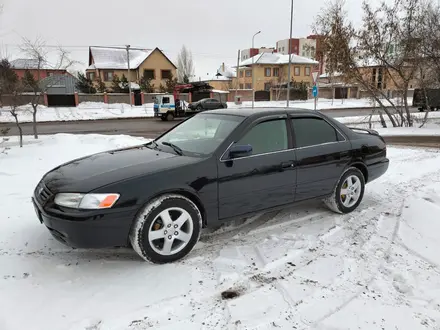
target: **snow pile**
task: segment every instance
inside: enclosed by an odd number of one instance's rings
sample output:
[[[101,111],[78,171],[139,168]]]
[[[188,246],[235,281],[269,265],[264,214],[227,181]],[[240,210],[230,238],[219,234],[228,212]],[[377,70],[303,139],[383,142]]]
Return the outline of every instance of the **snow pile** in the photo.
[[[97,102],[84,102],[75,107],[50,107],[40,106],[37,115],[37,121],[41,122],[46,121],[70,121],[87,120],[110,119],[127,118],[150,117],[154,117],[154,103],[148,103],[141,106],[134,106],[132,107],[128,104],[108,104]],[[352,99],[344,100],[343,104],[340,100],[332,101],[328,99],[318,99],[318,110],[364,108],[371,108],[377,106],[368,99]],[[273,108],[286,107],[286,101],[262,101],[254,103],[256,108]],[[290,107],[313,110],[314,108],[314,99],[303,101],[291,101]],[[20,122],[32,122],[32,113],[30,105],[21,107],[19,117]],[[9,107],[0,108],[0,122],[14,122],[14,118],[9,114]],[[237,105],[232,102],[228,102],[228,108],[235,109],[248,108],[252,106],[252,102],[246,101],[241,105]],[[440,112],[431,112],[430,117],[440,116]],[[410,97],[407,101],[411,104],[412,101]],[[374,119],[378,121],[378,117]]]
[[[128,104],[119,103],[111,104],[107,104],[95,102],[85,102],[76,107],[40,107],[37,113],[37,122],[67,121],[92,120],[107,119],[130,118],[153,117],[154,115],[153,103],[145,104],[142,106],[134,106],[132,107]],[[0,108],[0,122],[14,122],[14,119],[7,108]],[[19,115],[19,121],[24,123],[28,122],[32,122],[32,113],[30,109],[24,108]]]
[[[401,330],[438,329],[440,325],[440,266],[438,233],[440,229],[440,151],[389,147],[390,169],[386,175],[367,186],[363,203],[358,210],[348,215],[337,215],[330,212],[317,202],[256,216],[235,227],[203,233],[197,248],[184,260],[173,264],[156,266],[145,263],[130,249],[100,250],[73,250],[55,241],[35,216],[30,197],[37,182],[45,172],[67,160],[104,150],[139,144],[146,140],[124,136],[75,136],[63,134],[45,137],[38,141],[27,138],[25,148],[16,147],[14,138],[8,142],[11,148],[0,155],[0,194],[2,217],[0,224],[0,329],[5,330],[58,330],[97,329],[101,330],[186,329],[397,329]]]

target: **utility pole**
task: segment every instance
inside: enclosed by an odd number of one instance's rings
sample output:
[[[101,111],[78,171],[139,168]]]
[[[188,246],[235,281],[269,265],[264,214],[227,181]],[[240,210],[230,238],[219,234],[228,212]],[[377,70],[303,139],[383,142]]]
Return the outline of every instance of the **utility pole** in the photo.
[[[130,48],[130,45],[126,45],[127,57],[128,75],[127,79],[128,77],[129,93],[130,103],[129,103],[131,107],[133,106],[132,101],[132,94],[131,81],[130,76],[131,72],[130,67],[130,56],[129,52]]]
[[[240,50],[238,50],[237,64],[236,75],[236,94],[235,92],[236,100],[237,100],[239,84],[239,75],[240,59]]]
[[[254,65],[254,56],[252,56],[252,92],[252,108],[254,108],[255,96],[255,82]],[[254,48],[254,40],[255,36],[261,33],[261,31],[259,31],[253,35],[252,42],[252,46],[251,53]]]
[[[290,97],[291,77],[291,62],[292,50],[292,38],[293,26],[294,0],[291,0],[291,15],[290,30],[289,45],[288,50],[289,48],[289,53],[288,72],[288,76],[287,95],[287,107],[289,107]]]

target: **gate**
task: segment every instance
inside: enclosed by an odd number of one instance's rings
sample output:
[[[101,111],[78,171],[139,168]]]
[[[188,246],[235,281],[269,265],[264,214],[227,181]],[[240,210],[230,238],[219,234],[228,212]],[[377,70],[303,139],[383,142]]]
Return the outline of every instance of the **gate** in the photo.
[[[74,107],[76,106],[75,101],[75,96],[73,95],[47,95],[48,102],[48,106],[51,107]]]
[[[192,102],[196,102],[202,99],[209,98],[210,98],[211,94],[210,91],[201,92],[197,91],[196,91],[192,93]]]
[[[256,91],[255,94],[255,101],[270,101],[270,91]]]
[[[135,91],[134,94],[134,105],[137,106],[142,106],[142,100],[140,91]]]

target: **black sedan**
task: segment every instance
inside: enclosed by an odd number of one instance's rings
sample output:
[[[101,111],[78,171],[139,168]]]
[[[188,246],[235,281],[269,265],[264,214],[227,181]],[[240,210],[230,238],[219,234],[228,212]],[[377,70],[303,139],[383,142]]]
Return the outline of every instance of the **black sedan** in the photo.
[[[188,106],[189,109],[199,111],[211,110],[222,109],[226,109],[227,107],[227,103],[219,101],[220,100],[209,98],[205,98],[193,103],[190,103]]]
[[[331,210],[338,213],[349,213],[356,209],[362,200],[366,183],[372,182],[387,171],[389,163],[385,141],[375,131],[351,129],[322,114],[305,110],[265,109],[259,110],[243,109],[239,111],[224,110],[208,111],[196,115],[182,122],[153,141],[139,146],[100,153],[63,164],[47,173],[35,189],[33,200],[38,217],[58,240],[72,247],[91,248],[130,246],[144,259],[156,263],[172,262],[186,256],[198,242],[202,227],[216,226],[225,221],[311,199],[322,199]]]

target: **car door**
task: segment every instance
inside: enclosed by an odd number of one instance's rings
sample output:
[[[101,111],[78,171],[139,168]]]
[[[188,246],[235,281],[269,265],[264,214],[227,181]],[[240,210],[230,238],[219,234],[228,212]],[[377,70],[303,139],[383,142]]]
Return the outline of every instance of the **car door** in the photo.
[[[296,159],[295,152],[292,148],[292,142],[287,120],[287,115],[283,116],[267,117],[251,124],[232,145],[251,145],[253,149],[251,154],[240,158],[230,159],[227,149],[220,159],[218,165],[219,195],[219,219],[224,219],[262,210],[280,205],[292,203],[294,199],[294,189],[296,177],[294,164]]]
[[[220,104],[221,106],[221,104],[218,100],[214,99],[211,99],[211,109],[215,109],[213,110],[221,108]]]
[[[295,200],[298,201],[327,195],[332,192],[339,178],[351,159],[351,144],[342,133],[327,121],[321,117],[316,116],[293,116],[290,121],[293,133],[293,137],[297,160],[296,166],[297,170],[297,186],[295,194]]]

